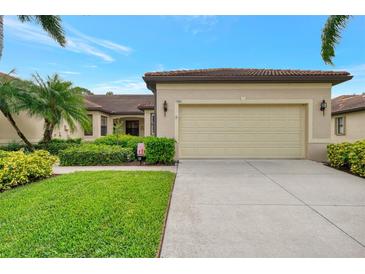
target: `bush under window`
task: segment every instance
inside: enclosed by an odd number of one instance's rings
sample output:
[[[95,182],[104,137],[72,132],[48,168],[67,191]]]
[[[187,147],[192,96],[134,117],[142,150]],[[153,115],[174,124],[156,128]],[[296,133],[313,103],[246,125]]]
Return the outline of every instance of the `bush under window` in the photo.
[[[111,145],[93,144],[82,144],[82,145],[71,147],[65,150],[60,151],[59,155],[60,161],[61,166],[84,166],[107,165],[117,165],[134,160],[134,152],[129,148],[124,148],[120,146]]]
[[[76,146],[81,144],[81,138],[77,138],[75,139],[52,139],[50,142],[46,143],[41,142],[36,145],[35,146],[36,149],[39,149],[46,150],[52,154],[53,155],[58,155],[61,150],[64,150],[70,147]]]
[[[365,177],[365,140],[359,141],[352,143],[347,142],[336,144],[329,144],[327,147],[327,154],[329,159],[330,165],[336,168],[349,169],[353,173],[363,177]]]
[[[116,134],[114,135],[110,135],[96,139],[94,143],[96,144],[113,145],[117,145],[126,148],[130,148],[136,155],[137,148],[137,144],[143,142],[144,137],[128,135]]]

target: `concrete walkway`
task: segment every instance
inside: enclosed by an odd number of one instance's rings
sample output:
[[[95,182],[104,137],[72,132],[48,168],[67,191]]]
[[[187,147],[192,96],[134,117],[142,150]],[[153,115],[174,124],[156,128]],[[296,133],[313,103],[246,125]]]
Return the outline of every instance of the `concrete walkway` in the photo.
[[[54,174],[65,174],[74,172],[79,171],[104,171],[108,170],[119,171],[168,171],[176,173],[176,166],[66,166],[54,166],[53,170]]]
[[[176,180],[161,253],[161,257],[365,257],[365,180],[314,162],[306,160],[214,160],[207,161],[186,160],[180,162]]]

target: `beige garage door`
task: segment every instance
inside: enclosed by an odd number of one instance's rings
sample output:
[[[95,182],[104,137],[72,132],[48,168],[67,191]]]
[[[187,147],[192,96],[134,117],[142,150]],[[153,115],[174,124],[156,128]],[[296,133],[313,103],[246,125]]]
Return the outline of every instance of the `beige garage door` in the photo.
[[[178,139],[179,143],[179,157],[184,158],[305,158],[305,105],[181,105],[179,108],[179,135]]]

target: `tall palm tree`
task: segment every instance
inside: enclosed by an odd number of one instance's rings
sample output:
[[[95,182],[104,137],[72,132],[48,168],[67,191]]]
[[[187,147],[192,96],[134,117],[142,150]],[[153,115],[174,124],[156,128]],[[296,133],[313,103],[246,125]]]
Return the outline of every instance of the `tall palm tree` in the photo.
[[[34,84],[32,87],[32,92],[36,98],[29,102],[28,111],[32,117],[34,115],[44,119],[44,127],[43,142],[48,143],[52,138],[53,130],[61,124],[64,119],[69,126],[72,133],[76,128],[77,124],[79,124],[85,129],[90,129],[90,123],[85,106],[82,94],[80,91],[74,89],[71,82],[62,80],[58,75],[48,76],[46,80],[42,79],[37,73],[33,77]]]
[[[66,45],[66,37],[65,39],[64,31],[62,25],[62,21],[60,16],[48,15],[36,15],[32,16],[28,15],[18,15],[18,19],[22,22],[28,22],[33,21],[40,25],[44,31],[45,31],[55,40],[63,47]],[[3,22],[3,15],[0,15],[0,59],[2,55],[4,41]]]
[[[33,146],[31,143],[22,132],[16,123],[13,117],[14,114],[19,114],[19,112],[25,109],[30,101],[32,101],[31,94],[27,90],[28,83],[20,80],[11,76],[14,71],[13,71],[8,74],[2,74],[0,78],[0,111],[4,116],[10,123],[17,133],[17,134],[27,146],[30,151],[34,150]]]
[[[330,64],[333,65],[333,59],[335,56],[335,47],[339,42],[341,38],[341,31],[346,27],[347,23],[351,16],[345,15],[333,15],[329,16],[322,31],[321,40],[322,38],[322,43],[321,54],[322,58],[326,64]]]

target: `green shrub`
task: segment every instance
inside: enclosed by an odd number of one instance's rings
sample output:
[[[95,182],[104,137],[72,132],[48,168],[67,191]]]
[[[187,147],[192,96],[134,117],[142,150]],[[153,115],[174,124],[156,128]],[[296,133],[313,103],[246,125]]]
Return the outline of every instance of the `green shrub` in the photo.
[[[126,162],[134,160],[134,155],[133,151],[129,148],[124,148],[120,146],[111,145],[95,144],[81,144],[83,145],[75,146],[71,147],[65,150],[60,151],[59,155],[60,159],[60,164],[63,166],[84,166],[91,165],[89,166],[98,165],[117,165]]]
[[[145,145],[145,152],[146,162],[150,164],[171,164],[174,162],[175,148],[175,140],[170,138],[159,137],[155,137],[151,136],[149,137],[145,137],[143,141]]]
[[[120,146],[124,148],[130,148],[136,157],[138,143],[145,143],[145,150],[146,162],[150,164],[171,164],[174,162],[175,148],[175,143],[174,139],[167,138],[161,137],[155,137],[153,136],[145,137],[126,135],[107,135],[109,136],[102,137],[95,140],[95,144],[111,145],[115,145]]]
[[[27,146],[23,143],[12,141],[14,142],[9,143],[5,145],[0,146],[0,150],[7,151],[18,151],[22,149],[27,150]]]
[[[360,176],[365,177],[365,140],[361,141],[359,141],[354,143],[351,147],[351,151],[349,154],[349,158],[350,168],[351,172]]]
[[[334,144],[329,144],[327,147],[327,153],[330,164],[332,166],[336,168],[349,168],[350,165],[349,160],[349,155],[351,151],[353,145],[351,143],[345,142],[344,143]]]
[[[0,153],[0,191],[6,190],[16,186],[26,184],[36,180],[50,176],[52,173],[52,168],[53,164],[57,161],[57,157],[51,155],[46,151],[40,150],[32,153],[27,153],[27,154],[22,151],[10,152],[4,152],[4,151]]]
[[[130,148],[135,154],[136,156],[137,149],[137,145],[138,143],[142,143],[144,138],[139,136],[125,135],[117,134],[113,134],[115,135],[110,135],[102,137],[96,139],[94,143],[96,144],[113,145],[117,145],[126,148]]]
[[[46,143],[41,142],[36,145],[35,148],[38,149],[46,150],[52,154],[53,155],[58,155],[61,150],[64,150],[70,147],[80,145],[81,143],[81,138],[76,138],[78,139],[52,139],[50,142]]]

